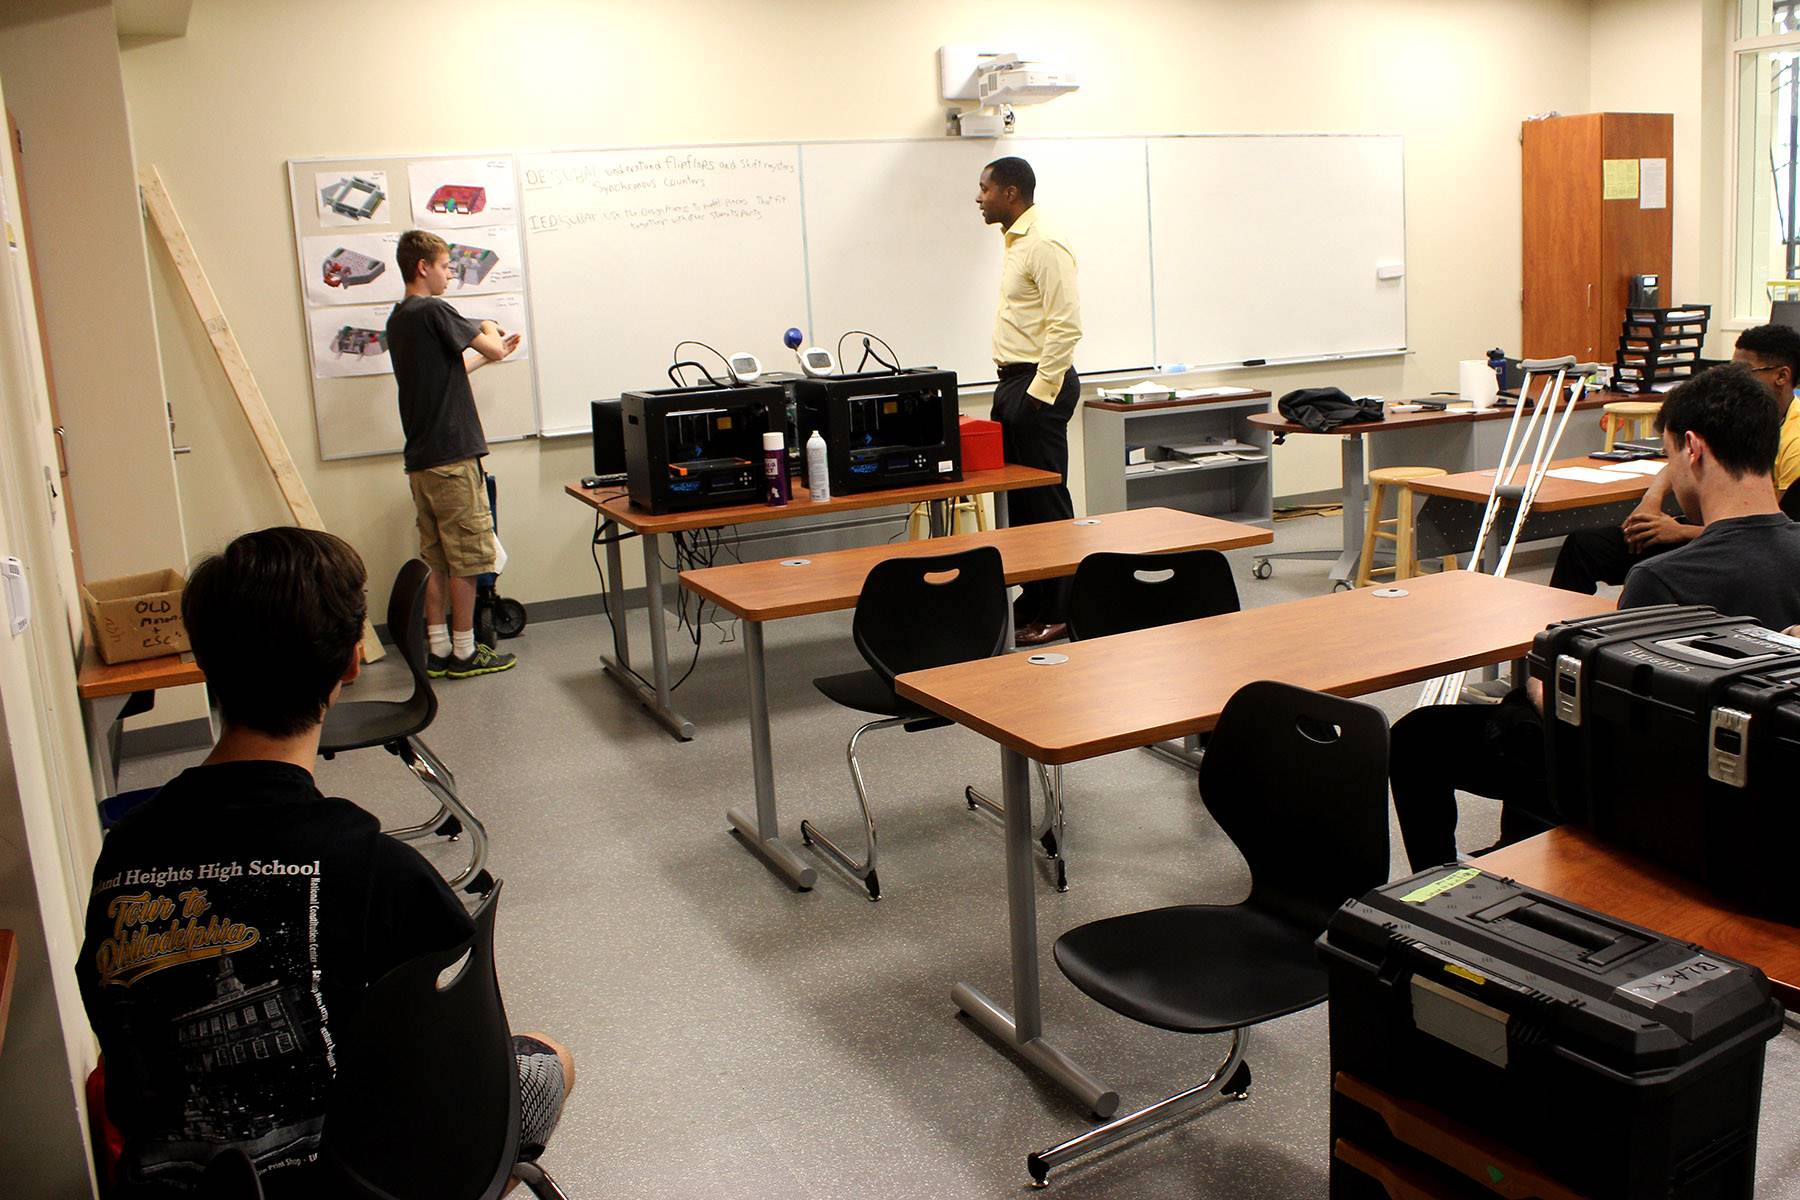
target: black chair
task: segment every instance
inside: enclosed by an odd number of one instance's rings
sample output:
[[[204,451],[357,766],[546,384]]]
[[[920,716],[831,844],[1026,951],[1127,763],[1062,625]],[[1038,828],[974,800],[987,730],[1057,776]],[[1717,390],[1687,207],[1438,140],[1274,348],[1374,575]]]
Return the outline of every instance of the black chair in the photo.
[[[1216,550],[1200,549],[1167,553],[1139,554],[1095,552],[1080,561],[1073,579],[1069,605],[1070,638],[1075,641],[1104,637],[1237,611],[1242,607],[1227,558]],[[1058,891],[1067,890],[1064,786],[1061,767],[1036,766],[1047,800],[1043,823],[1036,835],[1046,854],[1055,863]],[[1159,745],[1146,748],[1192,768],[1202,740],[1195,734],[1181,754]],[[979,807],[1001,817],[1004,805],[970,786],[964,796],[971,809]]]
[[[1784,492],[1779,502],[1780,510],[1790,518],[1796,520],[1800,520],[1800,479],[1796,479]]]
[[[474,914],[475,934],[465,945],[413,959],[394,968],[371,986],[342,1043],[339,1066],[328,1094],[320,1163],[338,1189],[330,1194],[363,1200],[495,1200],[515,1174],[537,1197],[565,1200],[564,1193],[538,1164],[519,1162],[520,1116],[517,1063],[493,961],[493,930],[501,884],[495,881]]]
[[[1387,721],[1373,706],[1266,680],[1246,685],[1229,700],[1216,727],[1219,736],[1201,763],[1198,787],[1206,807],[1246,859],[1252,880],[1249,897],[1236,905],[1184,905],[1144,911],[1085,924],[1060,937],[1053,950],[1059,968],[1080,990],[1117,1013],[1148,1025],[1182,1034],[1232,1033],[1227,1057],[1205,1082],[1027,1158],[1028,1171],[1040,1185],[1053,1168],[1213,1097],[1246,1098],[1252,1077],[1245,1056],[1251,1026],[1314,1006],[1327,998],[1327,974],[1313,947],[1337,907],[1385,881],[1388,874]]]
[[[202,1176],[197,1195],[199,1200],[263,1200],[264,1195],[256,1167],[246,1152],[237,1146],[224,1148],[213,1156]]]
[[[859,739],[873,730],[899,725],[909,732],[945,727],[952,722],[897,696],[892,682],[898,674],[997,655],[1007,649],[1007,604],[1001,555],[991,546],[953,554],[894,558],[877,563],[865,580],[854,614],[853,638],[869,669],[815,680],[814,685],[826,697],[843,706],[879,717],[859,727],[847,743],[848,765],[865,826],[867,853],[860,862],[839,848],[809,821],[801,821],[802,840],[864,885],[872,901],[880,899],[876,831],[857,754]]]
[[[437,815],[423,824],[385,831],[402,840],[417,840],[436,834],[453,840],[467,832],[471,854],[469,865],[451,880],[451,887],[462,887],[474,880],[479,887],[489,845],[484,827],[457,796],[453,774],[418,736],[434,721],[438,706],[426,669],[426,645],[424,599],[429,568],[417,558],[404,564],[397,575],[388,605],[388,629],[413,678],[413,694],[401,701],[352,700],[338,702],[327,711],[319,749],[326,760],[342,752],[379,746],[398,757],[440,803]]]

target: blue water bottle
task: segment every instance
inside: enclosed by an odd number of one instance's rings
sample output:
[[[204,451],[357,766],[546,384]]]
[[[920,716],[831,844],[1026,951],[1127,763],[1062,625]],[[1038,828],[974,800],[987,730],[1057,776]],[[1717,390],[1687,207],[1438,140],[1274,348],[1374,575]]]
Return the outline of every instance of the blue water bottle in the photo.
[[[1498,347],[1488,351],[1488,365],[1496,373],[1497,385],[1500,390],[1504,390],[1506,383],[1506,357],[1504,351]]]

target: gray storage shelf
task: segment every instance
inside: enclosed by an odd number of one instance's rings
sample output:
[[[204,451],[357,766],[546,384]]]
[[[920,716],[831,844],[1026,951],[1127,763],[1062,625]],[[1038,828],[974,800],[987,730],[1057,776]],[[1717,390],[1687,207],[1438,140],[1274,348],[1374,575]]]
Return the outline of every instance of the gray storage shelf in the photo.
[[[1087,400],[1083,405],[1086,508],[1090,514],[1148,507],[1168,507],[1271,528],[1273,500],[1269,433],[1247,423],[1249,414],[1268,412],[1269,391],[1255,391],[1227,397],[1156,401],[1132,404],[1106,400]],[[1263,462],[1232,462],[1209,466],[1125,474],[1126,446],[1193,445],[1210,439],[1228,439],[1246,444],[1263,456]]]

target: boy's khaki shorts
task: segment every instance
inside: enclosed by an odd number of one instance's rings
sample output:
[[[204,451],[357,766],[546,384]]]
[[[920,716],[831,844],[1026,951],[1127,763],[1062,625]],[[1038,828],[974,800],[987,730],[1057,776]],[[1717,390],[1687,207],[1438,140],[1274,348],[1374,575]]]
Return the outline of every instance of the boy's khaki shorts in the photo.
[[[480,460],[473,458],[407,473],[417,513],[421,558],[434,570],[452,577],[471,577],[495,570],[498,548]]]

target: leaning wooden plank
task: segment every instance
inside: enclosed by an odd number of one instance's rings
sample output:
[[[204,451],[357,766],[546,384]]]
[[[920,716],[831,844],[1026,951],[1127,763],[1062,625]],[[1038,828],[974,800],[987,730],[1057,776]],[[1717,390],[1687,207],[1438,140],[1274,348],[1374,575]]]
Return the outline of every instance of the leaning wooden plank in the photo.
[[[154,164],[147,164],[140,170],[139,181],[146,210],[164,241],[196,312],[205,328],[227,378],[296,526],[323,531],[325,526],[297,468],[174,207],[173,201]],[[363,643],[365,661],[378,661],[384,653],[371,625],[365,623]]]

